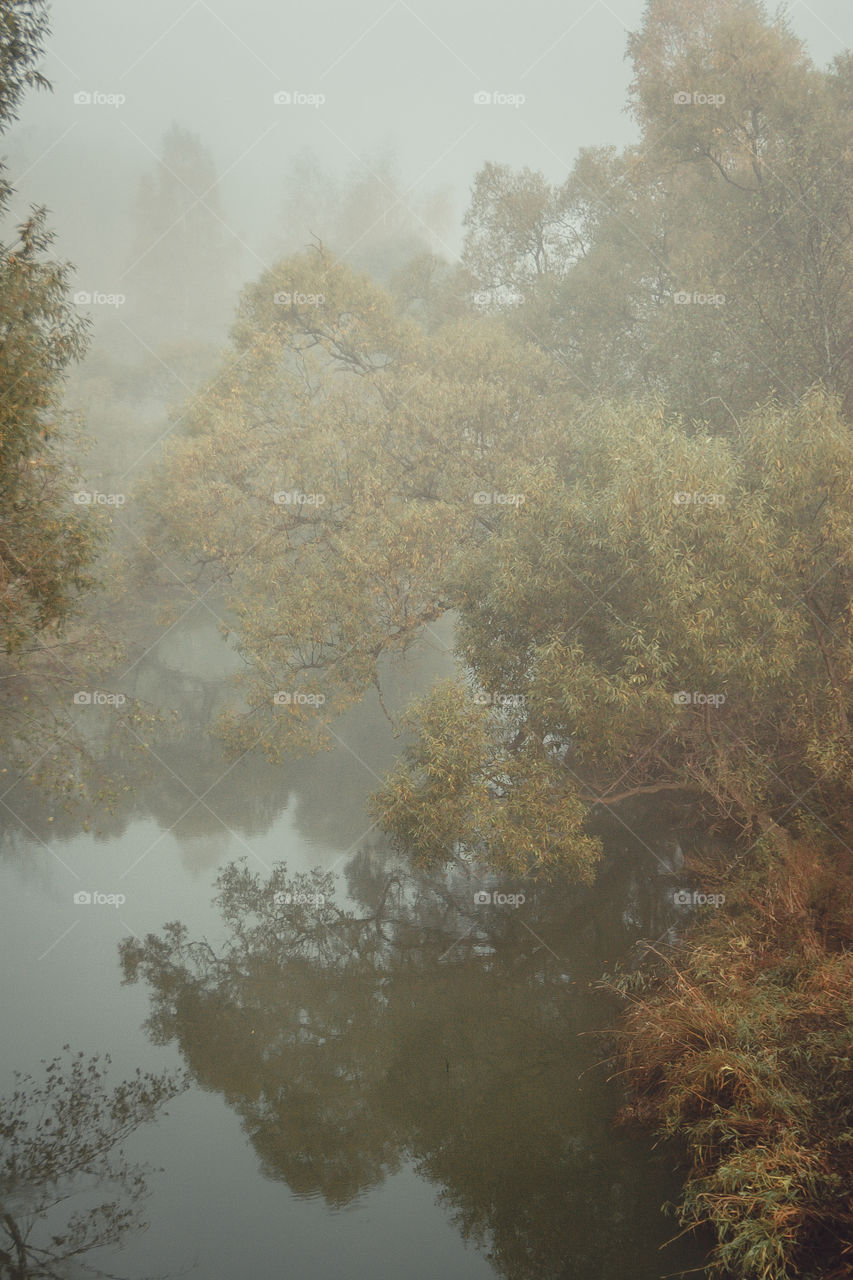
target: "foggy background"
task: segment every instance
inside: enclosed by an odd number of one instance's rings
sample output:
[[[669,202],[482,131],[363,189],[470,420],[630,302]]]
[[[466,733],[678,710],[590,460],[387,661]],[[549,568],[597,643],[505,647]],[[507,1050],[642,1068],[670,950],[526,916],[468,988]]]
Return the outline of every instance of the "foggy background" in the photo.
[[[563,183],[581,147],[630,145],[638,133],[625,105],[630,78],[625,41],[642,20],[643,0],[539,0],[523,5],[477,0],[461,6],[440,0],[280,4],[272,0],[150,0],[61,0],[50,9],[51,31],[43,66],[53,92],[30,92],[7,142],[16,221],[33,202],[47,206],[58,253],[75,264],[79,304],[92,322],[88,359],[71,371],[66,404],[80,416],[93,446],[85,467],[91,484],[126,486],[140,479],[193,394],[210,378],[227,337],[240,289],[279,259],[319,238],[338,256],[382,281],[424,249],[452,263],[461,249],[464,217],[475,175],[488,161],[542,171],[549,183]],[[849,43],[853,26],[847,0],[799,0],[786,10],[817,64],[825,65]],[[477,104],[478,92],[505,100]]]
[[[140,732],[105,726],[91,742],[116,794],[90,831],[71,806],[17,783],[5,790],[9,856],[0,868],[14,1024],[32,1020],[25,1049],[33,1061],[67,1036],[100,1050],[118,1043],[130,1067],[149,1050],[140,1029],[148,1002],[119,984],[115,944],[179,917],[207,937],[221,922],[207,906],[215,867],[248,853],[267,868],[280,857],[300,871],[343,864],[362,901],[376,908],[385,849],[364,806],[399,750],[378,705],[357,706],[337,728],[335,752],[278,766],[254,754],[231,769],[206,737],[220,691],[241,663],[218,631],[215,595],[172,621],[159,613],[161,584],[122,579],[121,564],[147,549],[135,491],[217,366],[242,288],[314,238],[383,285],[419,252],[457,260],[475,177],[487,163],[540,170],[551,185],[565,182],[582,147],[628,147],[640,134],[625,106],[631,77],[626,38],[641,25],[646,0],[309,0],[53,0],[43,71],[53,92],[28,92],[6,141],[13,221],[23,221],[30,203],[47,205],[58,254],[75,264],[74,302],[92,321],[90,352],[68,377],[67,400],[94,444],[81,466],[86,487],[132,499],[113,521],[106,581],[105,630],[118,617],[130,651],[120,674],[129,696],[158,712]],[[168,1161],[151,1218],[157,1225],[137,1254],[139,1274],[183,1262],[193,1231],[204,1240],[203,1274],[278,1275],[290,1232],[307,1228],[299,1197],[261,1196],[268,1166],[245,1158],[245,1136],[229,1111],[235,1082],[256,1080],[254,1028],[223,1057],[215,1008],[197,1054],[211,1073],[177,1127],[151,1141],[151,1159]],[[670,1228],[654,1215],[664,1195],[642,1148],[612,1135],[604,1092],[573,1097],[561,1075],[539,1076],[537,1027],[529,1050],[522,1034],[515,1074],[545,1137],[530,1125],[524,1151],[538,1154],[561,1128],[541,1101],[556,1097],[573,1120],[562,1124],[581,1203],[598,1206],[599,1218],[550,1211],[548,1197],[559,1186],[546,1159],[542,1184],[525,1185],[524,1203],[544,1209],[534,1225],[556,1258],[617,1253],[624,1238],[646,1252],[631,1274],[658,1275],[658,1247]],[[636,940],[665,937],[673,926],[668,857],[679,874],[684,854],[656,819],[638,835],[620,818],[601,892],[555,912],[555,940],[536,958],[559,994],[572,985],[564,1043],[588,1020],[585,986]],[[365,1275],[376,1275],[372,1241],[400,1242],[427,1274],[452,1274],[461,1252],[432,1191],[418,1203],[404,1167],[362,1217],[310,1219],[319,1276],[333,1244],[354,1275],[362,1247]],[[448,1027],[448,1054],[471,1064],[468,1077],[514,1132],[499,1032],[513,1043],[515,1005],[495,1019],[479,985],[448,1003],[442,941],[427,1024],[416,1011],[401,1039],[433,1053],[433,1027]],[[492,1218],[494,1195],[478,1174],[499,1150],[516,1176],[514,1138],[488,1123],[485,1146],[469,1145],[458,1118],[443,1041],[428,1068],[438,1079],[434,1149],[461,1135],[458,1182]],[[819,68],[853,45],[852,0],[799,0],[781,8]],[[453,618],[428,628],[414,669],[395,671],[388,703],[395,714],[411,695],[452,671]],[[76,933],[68,865],[76,884],[128,890],[128,919],[93,913]],[[23,1066],[22,1047],[10,1039],[3,1067]],[[553,1064],[577,1078],[586,1058],[563,1065],[555,1053]],[[517,955],[537,954],[527,925]],[[506,1220],[515,1231],[517,1202],[509,1194]],[[290,988],[277,978],[271,1008]],[[164,1041],[150,1061],[167,1061]]]
[[[239,280],[255,277],[283,249],[308,238],[293,216],[304,193],[294,190],[292,166],[309,152],[323,171],[339,177],[380,172],[382,157],[396,156],[401,184],[414,204],[444,192],[447,204],[435,221],[436,251],[454,255],[461,245],[461,220],[475,173],[487,160],[541,169],[551,182],[563,182],[580,146],[630,144],[637,132],[623,105],[631,73],[625,57],[626,36],[640,25],[643,0],[533,0],[529,3],[435,0],[281,4],[273,0],[148,0],[61,0],[51,8],[52,33],[43,67],[54,93],[30,93],[11,142],[12,178],[22,203],[33,198],[51,207],[60,250],[78,265],[81,286],[131,295],[132,213],[140,179],[154,170],[164,134],[174,123],[198,135],[215,163],[223,229],[236,249]],[[848,0],[798,0],[785,9],[817,64],[824,65],[850,42],[851,16]],[[280,90],[326,96],[323,105],[275,105],[272,96]],[[123,105],[75,105],[73,97],[79,90],[126,96]],[[526,97],[523,105],[475,105],[473,95],[482,90]]]

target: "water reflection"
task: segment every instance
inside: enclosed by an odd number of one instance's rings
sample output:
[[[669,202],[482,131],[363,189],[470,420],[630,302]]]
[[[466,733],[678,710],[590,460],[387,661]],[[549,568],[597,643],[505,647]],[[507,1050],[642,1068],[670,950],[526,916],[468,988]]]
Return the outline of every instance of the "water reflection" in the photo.
[[[43,899],[60,876],[65,911],[78,881],[62,880],[66,861],[90,884],[134,891],[129,927],[140,931],[174,913],[189,921],[123,947],[124,974],[151,986],[151,1037],[178,1047],[198,1084],[234,1108],[265,1178],[320,1206],[353,1207],[386,1182],[412,1206],[418,1197],[405,1172],[414,1167],[440,1197],[461,1234],[509,1278],[650,1279],[704,1259],[684,1242],[658,1259],[657,1248],[675,1229],[657,1210],[679,1187],[662,1160],[609,1126],[619,1101],[593,1068],[600,1051],[588,1032],[611,1017],[589,986],[637,941],[658,939],[673,924],[672,902],[662,890],[665,867],[618,823],[604,835],[609,854],[592,891],[567,892],[468,879],[461,871],[436,881],[412,875],[368,829],[364,800],[400,748],[377,706],[357,707],[336,728],[342,741],[331,754],[270,764],[256,757],[230,763],[206,734],[223,679],[206,648],[213,638],[189,628],[190,655],[180,652],[182,629],[170,633],[176,652],[160,647],[136,667],[127,690],[158,709],[161,719],[93,718],[90,744],[103,780],[106,801],[91,810],[45,804],[45,795],[25,780],[5,793],[5,845],[24,874],[41,867]],[[332,878],[294,876],[279,868],[270,880],[258,880],[233,863],[219,880],[219,920],[207,920],[197,896],[169,866],[163,832],[172,831],[185,864],[196,876],[242,851],[271,865],[285,853],[292,866],[332,865],[358,844],[337,885]],[[95,916],[84,966],[67,976],[63,939],[70,921],[35,904],[31,927],[44,940],[36,949],[64,968],[55,985],[74,1003],[76,987],[101,991],[106,973]],[[398,671],[398,701],[447,669],[437,650],[421,666]],[[524,906],[479,908],[473,900],[475,889],[525,892]],[[126,1026],[140,1016],[114,995],[122,1038],[140,1052]],[[88,821],[104,843],[73,839]],[[257,1194],[247,1179],[241,1190],[244,1216]],[[172,1140],[158,1127],[155,1138],[174,1163]],[[386,1220],[374,1257],[379,1261],[392,1229]],[[223,1145],[228,1169],[240,1166],[239,1154]],[[64,839],[59,863],[41,856]],[[646,833],[645,841],[661,852],[659,833]],[[85,1017],[102,1021],[87,995]]]
[[[486,1253],[497,1273],[511,1278],[653,1276],[698,1263],[702,1255],[683,1241],[669,1250],[663,1267],[654,1253],[672,1231],[658,1205],[677,1190],[667,1168],[609,1127],[615,1097],[592,1067],[600,1053],[588,1032],[608,1015],[587,980],[601,969],[602,949],[625,948],[624,898],[596,915],[591,895],[525,886],[525,904],[514,908],[475,905],[476,884],[459,871],[439,880],[411,874],[378,844],[361,851],[346,869],[350,901],[340,906],[333,876],[319,872],[290,876],[282,863],[265,880],[237,862],[220,874],[216,901],[228,938],[218,951],[176,922],[141,943],[131,938],[121,945],[125,981],[148,983],[153,1004],[148,1029],[156,1043],[176,1042],[200,1087],[221,1093],[238,1114],[267,1178],[284,1181],[296,1196],[321,1197],[336,1209],[350,1204],[409,1160],[437,1187],[461,1233]],[[649,910],[662,895],[635,891],[630,912],[648,932],[660,923]],[[627,865],[622,887],[653,883],[653,873]]]
[[[43,1064],[42,1079],[18,1075],[14,1093],[0,1100],[0,1277],[22,1280],[80,1274],[107,1276],[90,1261],[97,1250],[122,1247],[130,1233],[145,1228],[140,1205],[147,1193],[145,1169],[126,1160],[122,1146],[129,1136],[185,1087],[177,1077],[138,1072],[135,1078],[108,1089],[106,1081],[109,1058],[71,1054],[66,1044],[65,1055]]]
[[[59,748],[76,761],[77,773],[64,791],[40,787],[11,758],[0,755],[3,826],[6,849],[30,840],[68,840],[89,829],[101,840],[120,841],[134,822],[151,819],[174,834],[193,872],[215,867],[231,852],[229,837],[248,843],[263,838],[288,809],[293,825],[308,844],[347,852],[367,827],[365,801],[395,760],[400,745],[374,697],[353,708],[334,725],[334,744],[331,751],[272,764],[258,752],[234,761],[210,733],[217,714],[231,693],[227,680],[236,660],[207,611],[196,609],[139,658],[116,684],[129,699],[123,707],[75,708],[74,750]],[[454,669],[449,655],[450,627],[446,624],[415,647],[408,659],[388,665],[383,683],[385,703],[396,713],[408,699]]]

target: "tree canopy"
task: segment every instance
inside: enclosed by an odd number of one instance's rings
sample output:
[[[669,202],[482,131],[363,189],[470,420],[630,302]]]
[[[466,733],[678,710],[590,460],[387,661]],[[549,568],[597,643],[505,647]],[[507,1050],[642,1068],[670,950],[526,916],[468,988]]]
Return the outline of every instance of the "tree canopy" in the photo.
[[[584,396],[661,393],[672,409],[722,428],[736,415],[773,396],[793,403],[816,382],[840,398],[847,417],[853,406],[853,368],[849,338],[853,300],[853,227],[848,216],[853,192],[853,63],[849,54],[839,55],[826,70],[816,68],[782,15],[771,19],[759,0],[649,0],[641,27],[628,41],[634,72],[629,105],[640,130],[639,142],[619,152],[613,147],[584,148],[563,183],[551,184],[539,173],[488,163],[474,183],[463,262],[489,305],[505,308],[517,331],[554,353]]]
[[[428,699],[408,721],[415,738],[377,801],[378,811],[409,850],[428,861],[450,857],[458,845],[517,869],[565,867],[586,876],[595,850],[582,833],[587,808],[628,795],[683,791],[746,829],[780,820],[806,791],[829,809],[850,778],[849,725],[851,514],[850,436],[838,403],[817,389],[792,406],[767,401],[721,435],[704,435],[657,400],[586,405],[548,377],[548,355],[513,338],[499,320],[475,317],[426,333],[397,311],[385,291],[320,253],[288,260],[246,292],[234,333],[234,356],[191,412],[187,434],[172,443],[150,489],[169,555],[192,556],[202,581],[221,591],[247,667],[238,704],[222,726],[235,750],[259,744],[273,755],[292,743],[320,745],[333,717],[380,680],[381,664],[445,611],[455,610],[466,683]]]
[[[488,164],[474,182],[462,268],[449,278],[422,256],[385,289],[320,248],[284,260],[245,290],[223,368],[191,410],[150,485],[159,551],[219,597],[247,669],[236,703],[220,727],[235,751],[323,745],[336,715],[375,685],[380,693],[383,664],[444,612],[456,617],[462,679],[424,699],[407,716],[405,752],[375,798],[375,812],[407,851],[429,866],[465,852],[504,868],[588,877],[598,849],[585,824],[590,807],[634,796],[686,796],[738,831],[763,832],[811,808],[827,822],[846,805],[851,776],[851,484],[848,374],[851,110],[849,59],[818,71],[783,18],[769,18],[761,3],[703,0],[684,6],[653,0],[628,48],[635,68],[630,102],[642,134],[632,149],[585,151],[559,188],[532,171]]]

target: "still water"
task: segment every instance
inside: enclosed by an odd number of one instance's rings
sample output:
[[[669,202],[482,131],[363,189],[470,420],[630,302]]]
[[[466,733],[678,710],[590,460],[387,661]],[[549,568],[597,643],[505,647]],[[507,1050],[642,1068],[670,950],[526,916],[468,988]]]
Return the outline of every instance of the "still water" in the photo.
[[[367,816],[366,799],[399,747],[379,711],[364,706],[343,720],[333,752],[276,766],[247,757],[229,766],[205,737],[204,726],[228,663],[201,617],[177,628],[127,677],[127,692],[178,710],[183,732],[122,730],[109,747],[112,807],[86,816],[49,803],[24,781],[6,790],[0,883],[4,984],[2,1089],[62,1048],[110,1053],[115,1081],[142,1069],[187,1068],[190,1087],[126,1144],[128,1158],[151,1165],[145,1230],[120,1252],[87,1260],[120,1275],[315,1280],[498,1276],[521,1280],[649,1280],[702,1264],[704,1249],[684,1241],[662,1250],[678,1227],[659,1207],[679,1192],[674,1153],[657,1152],[611,1125],[622,1096],[598,1064],[605,1051],[594,1033],[615,1016],[594,981],[672,926],[672,837],[615,823],[606,832],[607,858],[594,891],[414,873],[383,841]],[[390,674],[392,703],[448,673],[447,632],[431,635],[414,662]]]

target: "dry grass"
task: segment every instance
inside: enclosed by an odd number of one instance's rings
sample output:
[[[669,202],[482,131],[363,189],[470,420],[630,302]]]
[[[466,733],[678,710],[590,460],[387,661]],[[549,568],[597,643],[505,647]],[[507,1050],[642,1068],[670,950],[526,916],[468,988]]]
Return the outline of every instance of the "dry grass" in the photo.
[[[702,867],[703,884],[715,873],[732,906],[693,926],[685,961],[658,954],[653,984],[639,990],[630,978],[611,984],[629,1002],[620,1036],[623,1060],[633,1099],[622,1118],[654,1124],[662,1133],[686,1143],[692,1166],[677,1213],[685,1228],[709,1223],[717,1237],[710,1274],[754,1280],[834,1280],[853,1276],[853,950],[853,858],[843,850],[830,853],[808,834],[781,850],[767,846],[735,883],[720,880],[720,868]]]

